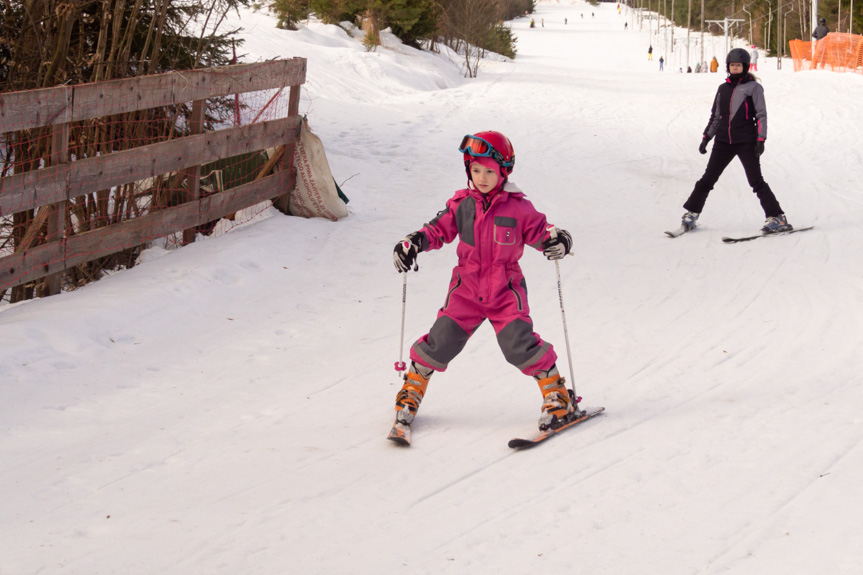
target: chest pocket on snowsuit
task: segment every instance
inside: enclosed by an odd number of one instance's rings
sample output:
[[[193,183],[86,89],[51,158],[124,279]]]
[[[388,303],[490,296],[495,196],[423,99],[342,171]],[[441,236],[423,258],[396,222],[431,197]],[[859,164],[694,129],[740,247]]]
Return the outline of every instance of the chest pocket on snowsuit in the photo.
[[[516,235],[516,227],[517,223],[516,218],[496,216],[494,222],[494,237],[495,243],[502,245],[513,245],[517,242]]]

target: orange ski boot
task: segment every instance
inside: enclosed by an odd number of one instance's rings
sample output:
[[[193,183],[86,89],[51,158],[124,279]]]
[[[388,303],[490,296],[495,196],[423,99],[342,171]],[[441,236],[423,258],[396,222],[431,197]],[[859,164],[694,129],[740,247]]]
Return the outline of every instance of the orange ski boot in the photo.
[[[396,398],[395,408],[396,412],[396,419],[388,438],[403,445],[410,445],[410,426],[416,414],[424,395],[433,370],[412,362],[410,370],[404,376],[404,383]]]
[[[545,374],[535,376],[543,396],[542,412],[537,425],[541,431],[557,428],[567,421],[568,417],[576,411],[571,391],[565,386],[565,381],[558,373],[555,366]]]

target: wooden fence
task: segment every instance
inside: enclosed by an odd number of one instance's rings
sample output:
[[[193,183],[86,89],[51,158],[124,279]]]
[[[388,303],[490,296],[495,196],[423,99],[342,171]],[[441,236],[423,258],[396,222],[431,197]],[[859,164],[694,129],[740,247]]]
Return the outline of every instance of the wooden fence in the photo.
[[[14,252],[0,258],[0,291],[47,277],[46,294],[60,293],[62,272],[71,267],[184,230],[184,242],[194,241],[194,228],[268,199],[285,198],[294,187],[293,148],[301,127],[298,112],[301,85],[305,82],[306,58],[290,59],[169,73],[88,84],[0,94],[0,138],[22,130],[51,129],[50,160],[38,169],[11,174],[0,178],[0,219],[27,211],[35,215],[25,235],[16,242]],[[78,122],[193,102],[187,135],[131,149],[79,159],[69,158],[70,126]],[[67,203],[74,198],[169,173],[180,174],[186,183],[185,195],[187,202],[88,231],[76,233],[67,216]],[[271,90],[280,92],[289,87],[287,117],[206,132],[202,130],[208,98],[226,97],[234,94]],[[280,150],[266,170],[274,172],[237,187],[202,197],[200,193],[200,166],[226,157],[274,148]],[[38,234],[42,243],[33,245]]]

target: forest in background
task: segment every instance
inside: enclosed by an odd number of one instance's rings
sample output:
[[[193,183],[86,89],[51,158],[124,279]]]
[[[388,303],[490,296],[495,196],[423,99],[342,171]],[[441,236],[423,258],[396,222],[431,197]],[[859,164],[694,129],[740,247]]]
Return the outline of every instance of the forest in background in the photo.
[[[783,53],[788,54],[787,42],[795,39],[810,40],[812,33],[811,20],[812,0],[628,0],[629,6],[659,13],[676,25],[696,31],[703,31],[718,34],[723,34],[721,26],[709,21],[734,20],[729,33],[739,38],[743,38],[774,55],[780,42],[784,45]],[[855,0],[852,23],[851,0],[818,0],[818,18],[824,18],[831,32],[848,32],[851,28],[855,34],[863,34],[863,0]]]

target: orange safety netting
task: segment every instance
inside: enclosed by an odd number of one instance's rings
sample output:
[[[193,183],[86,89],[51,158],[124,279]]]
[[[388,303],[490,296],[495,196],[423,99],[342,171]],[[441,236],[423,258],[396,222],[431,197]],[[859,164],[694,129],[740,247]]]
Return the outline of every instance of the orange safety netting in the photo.
[[[863,74],[863,36],[854,34],[840,33],[831,33],[822,39],[816,42],[792,40],[789,44],[795,71],[821,69],[839,72],[852,72]]]

